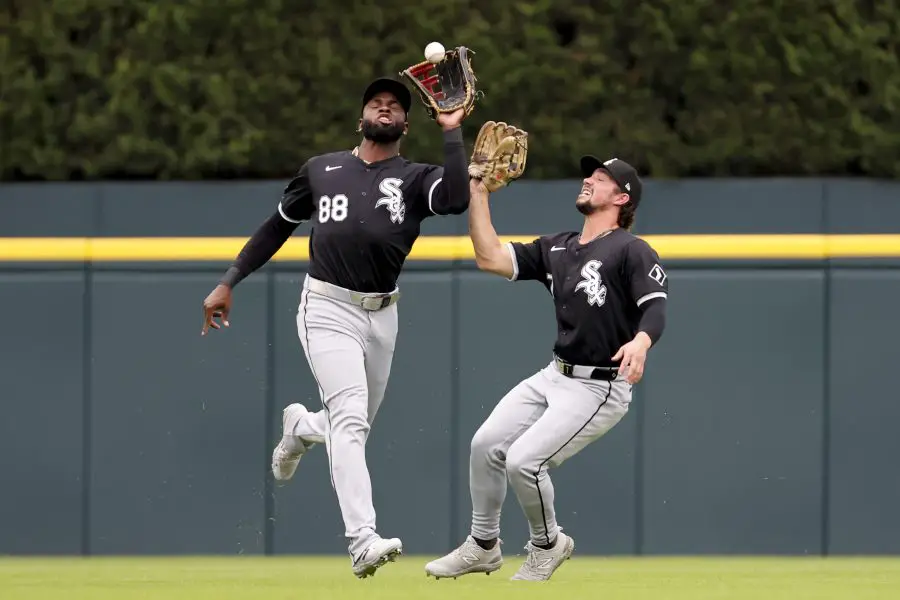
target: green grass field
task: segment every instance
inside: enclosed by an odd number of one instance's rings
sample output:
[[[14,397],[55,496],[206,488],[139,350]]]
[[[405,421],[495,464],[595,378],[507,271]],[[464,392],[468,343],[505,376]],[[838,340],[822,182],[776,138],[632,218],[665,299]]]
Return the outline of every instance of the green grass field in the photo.
[[[405,556],[381,569],[374,578],[359,580],[351,575],[347,560],[340,558],[284,557],[183,558],[0,558],[0,600],[122,600],[145,599],[188,600],[270,600],[387,599],[444,600],[467,598],[502,600],[549,599],[561,599],[564,593],[579,599],[765,600],[900,599],[900,558],[600,558],[574,557],[559,569],[551,582],[509,582],[523,558],[510,556],[502,570],[490,575],[471,575],[455,580],[436,580],[425,577],[423,567],[428,558]]]

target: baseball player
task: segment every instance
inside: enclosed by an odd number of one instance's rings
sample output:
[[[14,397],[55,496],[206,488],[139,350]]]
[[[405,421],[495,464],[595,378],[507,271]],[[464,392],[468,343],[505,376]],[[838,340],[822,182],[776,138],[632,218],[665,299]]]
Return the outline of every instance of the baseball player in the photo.
[[[467,158],[460,126],[465,114],[464,109],[435,117],[443,130],[445,159],[443,166],[411,162],[400,155],[400,141],[407,132],[411,96],[404,84],[388,77],[373,81],[364,91],[358,127],[363,139],[354,150],[342,150],[309,158],[287,185],[276,210],[252,236],[204,304],[205,318],[203,333],[221,327],[214,319],[220,317],[227,328],[233,287],[272,258],[300,223],[313,221],[309,244],[309,266],[303,285],[297,316],[298,335],[311,371],[319,387],[323,408],[314,414],[297,402],[283,410],[283,437],[273,451],[271,467],[276,480],[290,480],[302,456],[313,446],[324,442],[329,460],[330,478],[340,506],[354,574],[360,578],[373,575],[378,568],[402,552],[402,541],[376,534],[376,516],[365,452],[369,430],[383,399],[390,372],[398,326],[398,277],[406,258],[418,236],[421,222],[432,215],[463,214],[469,203]]]
[[[663,333],[668,286],[666,273],[654,248],[629,232],[641,195],[642,184],[634,168],[616,157],[603,162],[590,155],[580,159],[584,180],[575,205],[584,216],[583,229],[540,237],[529,243],[502,244],[491,223],[487,192],[482,182],[472,179],[469,226],[479,269],[516,281],[538,281],[553,295],[558,329],[553,358],[547,366],[518,384],[504,396],[472,438],[470,457],[470,489],[473,505],[471,531],[465,542],[451,553],[426,565],[426,574],[437,577],[454,577],[475,572],[491,573],[503,566],[499,540],[501,510],[509,481],[531,527],[526,560],[512,580],[547,580],[574,549],[573,539],[562,532],[555,517],[553,488],[548,472],[612,429],[627,413],[634,385],[641,379],[648,351]]]

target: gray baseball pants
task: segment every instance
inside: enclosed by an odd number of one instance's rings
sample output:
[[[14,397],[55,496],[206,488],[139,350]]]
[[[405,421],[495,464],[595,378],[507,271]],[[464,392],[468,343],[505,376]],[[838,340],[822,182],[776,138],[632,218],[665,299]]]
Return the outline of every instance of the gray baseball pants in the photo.
[[[475,434],[471,442],[470,461],[470,490],[473,507],[471,533],[474,538],[489,540],[499,537],[501,509],[506,496],[508,479],[529,523],[532,544],[551,544],[559,530],[554,511],[554,489],[547,469],[559,465],[605,434],[623,418],[631,401],[631,385],[621,377],[612,382],[566,377],[552,363],[518,384],[504,396]]]
[[[318,385],[323,409],[309,415],[296,424],[292,433],[307,442],[324,443],[328,456],[331,481],[339,503],[351,556],[356,558],[377,535],[370,476],[367,466],[365,448],[371,425],[383,400],[390,372],[398,327],[397,304],[378,310],[365,310],[358,305],[310,290],[310,285],[325,286],[334,296],[348,295],[349,291],[306,277],[297,314],[298,334],[312,373]]]

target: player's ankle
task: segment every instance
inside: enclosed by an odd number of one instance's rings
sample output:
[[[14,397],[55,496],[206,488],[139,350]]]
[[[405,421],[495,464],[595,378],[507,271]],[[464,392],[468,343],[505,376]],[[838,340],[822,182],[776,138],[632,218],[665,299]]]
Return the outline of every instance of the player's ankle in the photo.
[[[549,544],[543,543],[545,544],[538,544],[532,541],[532,545],[540,549],[544,550],[548,550],[553,548],[556,544],[557,538],[554,538]]]
[[[490,539],[486,540],[473,537],[475,541],[482,549],[486,550],[490,550],[494,548],[497,542],[497,538]]]
[[[285,448],[292,453],[305,451],[308,447],[299,436],[289,435],[283,435],[282,440]]]

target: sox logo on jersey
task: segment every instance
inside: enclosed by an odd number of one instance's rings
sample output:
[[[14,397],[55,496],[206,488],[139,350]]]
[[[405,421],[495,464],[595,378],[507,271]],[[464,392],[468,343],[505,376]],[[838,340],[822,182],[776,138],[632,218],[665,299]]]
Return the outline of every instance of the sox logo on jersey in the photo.
[[[666,273],[659,264],[654,264],[649,273],[648,272],[648,276],[657,282],[661,286],[663,285],[667,277]]]
[[[376,202],[376,207],[385,206],[389,212],[391,221],[397,224],[402,224],[405,217],[405,204],[403,200],[403,194],[400,188],[403,182],[400,178],[386,178],[380,182],[379,187],[380,192],[384,195]]]
[[[607,289],[603,283],[599,272],[602,262],[598,260],[592,260],[587,262],[581,270],[581,274],[583,278],[576,286],[576,292],[580,290],[586,294],[589,305],[595,305],[599,307],[605,304]]]

